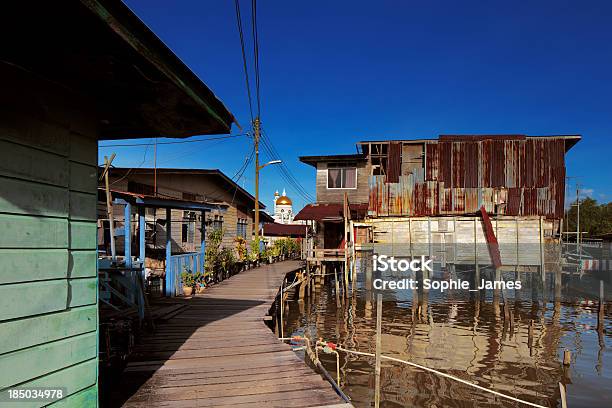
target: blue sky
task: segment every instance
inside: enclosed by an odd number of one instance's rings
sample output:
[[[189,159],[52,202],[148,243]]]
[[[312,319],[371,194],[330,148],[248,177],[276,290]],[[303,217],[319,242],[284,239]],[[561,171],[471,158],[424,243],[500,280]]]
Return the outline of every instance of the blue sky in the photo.
[[[579,177],[585,191],[599,201],[611,201],[612,156],[612,2],[549,1],[523,2],[294,1],[260,0],[258,4],[262,111],[262,125],[288,167],[310,193],[314,196],[314,170],[296,159],[301,155],[353,153],[358,140],[394,138],[427,138],[458,133],[583,134],[583,139],[567,155],[568,175]],[[126,0],[126,4],[215,92],[246,129],[250,123],[233,0],[187,1]],[[211,142],[159,146],[158,166],[173,167],[219,168],[232,177],[250,152],[250,139],[242,137]],[[306,201],[282,179],[277,169],[270,167],[262,171],[261,200],[270,207],[274,190],[286,188],[298,210]],[[112,148],[117,153],[116,166],[152,166],[152,148]],[[250,52],[250,1],[241,0],[241,9]],[[239,183],[253,192],[253,166]],[[111,148],[101,149],[100,155],[109,154]]]

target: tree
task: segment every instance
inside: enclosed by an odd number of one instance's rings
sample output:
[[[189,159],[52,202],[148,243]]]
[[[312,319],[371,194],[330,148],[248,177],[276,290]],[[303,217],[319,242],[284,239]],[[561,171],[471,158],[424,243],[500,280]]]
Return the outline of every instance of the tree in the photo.
[[[595,199],[588,197],[580,201],[580,228],[581,232],[587,232],[583,237],[587,238],[612,232],[612,202],[604,204],[598,204]],[[577,208],[575,203],[564,213],[568,223],[564,225],[564,230],[576,231],[577,215]],[[570,240],[574,240],[575,236],[570,236]]]

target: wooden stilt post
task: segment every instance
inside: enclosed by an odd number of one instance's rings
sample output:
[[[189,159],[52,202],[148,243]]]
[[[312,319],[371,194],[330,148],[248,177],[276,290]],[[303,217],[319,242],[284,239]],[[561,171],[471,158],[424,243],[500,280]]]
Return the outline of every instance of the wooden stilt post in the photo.
[[[343,209],[344,227],[344,254],[345,256],[343,272],[344,272],[344,293],[348,298],[349,277],[348,273],[349,257],[349,234],[348,227],[349,229],[350,209],[348,199],[348,195],[345,191],[344,196],[344,205]]]
[[[339,280],[338,275],[337,268],[338,267],[334,266],[334,273],[335,289],[336,303],[338,310],[340,307],[340,297]]]
[[[561,407],[563,408],[567,408],[566,394],[566,390],[565,385],[560,382],[559,383],[560,395],[561,403]]]
[[[565,349],[564,351],[563,358],[563,365],[565,366],[569,366],[571,363],[571,354],[570,350]]]
[[[380,387],[381,365],[381,346],[382,340],[381,336],[382,322],[382,294],[378,293],[377,296],[377,302],[376,311],[377,315],[376,322],[376,334],[375,369],[375,408],[380,408],[380,398],[381,392]]]
[[[604,311],[605,307],[604,290],[604,284],[603,280],[600,280],[599,297],[598,317],[598,321],[597,328],[599,332],[603,332],[604,322]]]
[[[543,219],[540,215],[539,220],[539,230],[540,252],[541,275],[542,283],[545,283],[546,279],[545,264],[544,243],[543,220]]]

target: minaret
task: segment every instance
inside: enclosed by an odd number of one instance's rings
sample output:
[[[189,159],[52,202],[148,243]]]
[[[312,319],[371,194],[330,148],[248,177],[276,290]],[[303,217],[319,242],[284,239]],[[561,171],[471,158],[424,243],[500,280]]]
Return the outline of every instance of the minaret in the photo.
[[[274,194],[274,200],[273,198],[274,208],[274,214],[276,214],[276,202],[280,195],[279,194],[279,193],[277,189]]]

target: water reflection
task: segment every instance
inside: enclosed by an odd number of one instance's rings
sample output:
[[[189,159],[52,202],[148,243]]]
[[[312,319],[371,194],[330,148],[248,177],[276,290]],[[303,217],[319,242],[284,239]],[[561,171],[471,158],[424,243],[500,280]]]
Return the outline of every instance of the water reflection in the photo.
[[[567,385],[568,406],[612,407],[611,313],[606,310],[598,331],[598,295],[599,279],[607,279],[607,300],[611,297],[609,275],[587,274],[578,275],[562,274],[555,268],[544,281],[537,269],[532,270],[505,268],[496,275],[506,280],[522,280],[522,290],[468,292],[463,290],[452,290],[442,293],[432,289],[384,291],[382,354],[407,360],[451,374],[485,387],[545,406],[560,406],[559,382]],[[357,289],[346,298],[341,296],[337,299],[333,282],[324,285],[300,305],[291,305],[286,321],[286,333],[301,334],[336,342],[349,349],[370,352],[375,350],[375,293],[372,289],[373,274],[365,266],[358,274]],[[381,407],[428,407],[519,406],[516,402],[509,401],[439,376],[404,365],[383,360],[381,376]],[[372,406],[374,394],[374,360],[366,357],[341,354],[341,385],[357,407]],[[475,281],[495,278],[495,270],[486,266],[458,266],[447,264],[444,269],[437,265],[432,279],[463,279]],[[333,373],[336,369],[334,356],[319,355],[323,363]],[[571,350],[572,360],[570,367],[562,365],[563,349]],[[422,279],[420,274],[412,278]]]

